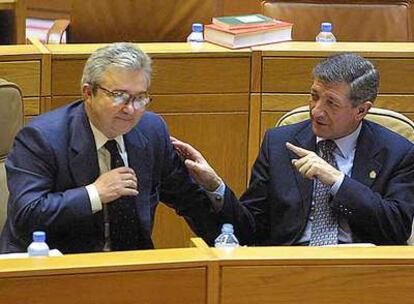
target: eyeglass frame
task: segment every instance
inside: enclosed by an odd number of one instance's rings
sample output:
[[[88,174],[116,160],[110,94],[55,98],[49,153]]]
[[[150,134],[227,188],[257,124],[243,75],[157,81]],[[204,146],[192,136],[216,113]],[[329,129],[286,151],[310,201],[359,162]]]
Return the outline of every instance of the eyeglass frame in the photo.
[[[102,90],[107,96],[113,98],[113,104],[117,106],[121,105],[125,106],[131,103],[133,106],[135,110],[144,110],[147,106],[152,101],[152,97],[150,95],[147,91],[139,93],[139,95],[145,95],[146,97],[140,99],[142,100],[137,100],[138,98],[137,96],[129,93],[125,91],[112,91],[106,88],[105,88],[98,84],[96,84],[95,87]],[[118,102],[115,100],[118,98],[122,99],[122,101]],[[122,96],[130,96],[126,99]]]

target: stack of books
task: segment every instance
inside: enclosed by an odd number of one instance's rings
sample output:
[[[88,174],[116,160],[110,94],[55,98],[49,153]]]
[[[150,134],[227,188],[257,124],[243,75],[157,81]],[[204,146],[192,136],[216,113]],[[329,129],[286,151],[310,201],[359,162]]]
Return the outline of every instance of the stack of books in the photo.
[[[278,20],[259,14],[255,14],[251,15],[214,17],[212,20],[212,24],[206,25],[204,33],[204,39],[209,42],[234,49],[278,42],[291,40],[293,23],[291,23]]]

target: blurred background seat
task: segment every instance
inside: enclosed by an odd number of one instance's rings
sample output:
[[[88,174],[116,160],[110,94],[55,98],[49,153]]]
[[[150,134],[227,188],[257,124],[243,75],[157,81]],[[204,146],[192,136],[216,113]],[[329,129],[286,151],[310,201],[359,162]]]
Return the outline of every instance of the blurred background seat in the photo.
[[[291,0],[262,1],[262,10],[263,14],[279,19],[289,21],[294,23],[293,32],[293,40],[315,41],[315,36],[320,32],[320,24],[323,22],[331,22],[333,25],[333,32],[338,41],[384,41],[388,42],[407,41],[413,41],[413,26],[414,10],[412,0],[303,0],[299,1]]]
[[[7,155],[11,148],[15,136],[23,124],[23,104],[21,91],[18,86],[3,79],[0,79],[0,127],[1,125],[0,134],[0,231],[2,230],[6,217],[8,193],[7,183],[4,163],[6,159]]]
[[[260,12],[260,0],[241,0],[236,3],[229,0],[146,0],[124,1],[102,0],[71,0],[70,19],[68,26],[67,41],[71,43],[89,43],[122,41],[139,42],[166,42],[185,41],[191,30],[191,25],[196,22],[205,24],[209,24],[213,16],[247,14]],[[58,42],[57,36],[62,29],[62,23],[51,30],[48,37],[54,37],[53,43]]]

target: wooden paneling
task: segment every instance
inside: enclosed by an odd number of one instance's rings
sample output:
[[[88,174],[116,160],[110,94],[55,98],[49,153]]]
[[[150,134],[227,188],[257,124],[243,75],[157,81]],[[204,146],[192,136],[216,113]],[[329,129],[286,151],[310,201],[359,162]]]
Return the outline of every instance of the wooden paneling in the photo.
[[[297,304],[301,303],[320,304],[337,303],[341,304],[356,303],[401,303],[405,304],[412,303],[412,292],[411,287],[414,282],[414,277],[412,273],[414,269],[413,258],[414,248],[409,246],[349,247],[323,248],[290,246],[286,247],[255,247],[241,248],[231,251],[212,249],[220,262],[220,304],[275,303]]]
[[[153,100],[148,109],[158,113],[193,113],[226,112],[238,112],[242,111],[247,113],[249,110],[249,95],[245,93],[235,94],[219,94],[194,94],[172,95],[152,95]]]
[[[133,251],[126,252],[87,254],[66,255],[62,257],[21,259],[8,260],[0,259],[0,303],[77,303],[81,304],[85,303],[146,303],[150,304],[163,303],[179,304],[184,303],[206,303],[208,297],[207,288],[207,261],[210,257],[205,251],[194,248],[171,250]]]
[[[183,58],[179,60],[159,58],[154,60],[154,64],[153,83],[151,89],[152,93],[166,93],[170,94],[189,93],[212,93],[216,92],[225,93],[233,93],[248,92],[250,83],[250,74],[245,72],[250,70],[250,58],[226,58]],[[174,77],[164,77],[167,75],[174,75]]]
[[[62,96],[63,95],[75,95],[80,94],[81,90],[81,76],[85,62],[82,58],[82,60],[52,60],[52,78],[51,87],[52,95]]]
[[[295,304],[305,303],[314,304],[332,304],[365,303],[388,304],[398,299],[397,304],[412,303],[412,292],[411,287],[414,283],[414,278],[412,274],[414,267],[406,265],[397,266],[377,265],[362,266],[358,265],[339,265],[332,267],[322,266],[267,266],[233,267],[226,267],[222,273],[223,279],[221,299],[221,304],[250,304],[253,298],[256,303],[274,303],[273,300],[278,303]]]
[[[219,174],[232,188],[236,193],[241,194],[245,187],[247,156],[247,143],[248,117],[247,113],[231,113],[227,114],[223,113],[173,114],[166,114],[160,113],[165,119],[168,125],[171,135],[188,142],[203,153],[204,157],[209,161]]]
[[[154,58],[153,71],[151,90],[152,94],[210,93],[218,92],[223,93],[235,93],[248,92],[250,83],[249,74],[245,72],[250,70],[250,58],[182,58],[178,59],[168,58]],[[53,95],[72,95],[77,94],[80,90],[80,81],[85,60],[54,60],[52,67],[52,91]]]
[[[370,58],[375,65],[378,69],[380,73],[380,94],[414,94],[414,59],[412,58]]]
[[[300,93],[309,92],[312,82],[312,68],[321,60],[318,58],[275,58],[263,57],[262,78],[262,92],[268,93],[269,92],[282,93],[280,92],[289,93]]]
[[[27,116],[39,115],[40,113],[40,99],[37,97],[33,97],[35,98],[25,98],[23,99],[24,105],[24,115]]]
[[[111,272],[95,274],[78,274],[58,275],[42,277],[34,276],[24,279],[24,287],[21,278],[0,279],[0,303],[45,303],[45,299],[58,299],[58,304],[69,304],[76,303],[81,304],[100,303],[105,304],[120,303],[124,304],[135,303],[192,303],[197,304],[206,302],[206,268],[194,268],[193,269],[132,271],[124,272]]]
[[[6,79],[19,85],[22,90],[24,96],[40,96],[40,75],[41,65],[40,61],[4,61],[0,63],[0,73],[1,77]]]
[[[62,257],[0,260],[0,303],[96,303],[186,303],[231,304],[270,303],[297,304],[301,303],[320,304],[378,303],[383,304],[393,303],[412,304],[412,287],[414,283],[414,250],[413,246],[339,247],[243,247],[227,250],[208,247],[197,241],[198,247],[172,250],[152,250],[106,253],[66,255]]]
[[[247,112],[243,113],[202,113],[174,114],[161,112],[169,127],[170,133],[173,136],[188,142],[200,151],[218,173],[232,188],[239,195],[243,192],[246,186],[247,172],[247,143],[248,117]],[[157,248],[185,247],[188,241],[193,234],[186,224],[184,219],[178,217],[174,211],[168,209],[163,205],[159,205],[157,212],[155,226],[153,234],[154,243]]]

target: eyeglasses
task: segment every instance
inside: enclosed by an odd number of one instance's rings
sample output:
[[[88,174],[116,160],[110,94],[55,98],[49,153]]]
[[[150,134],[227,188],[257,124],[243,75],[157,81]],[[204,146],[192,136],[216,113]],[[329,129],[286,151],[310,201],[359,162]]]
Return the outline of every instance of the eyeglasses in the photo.
[[[113,98],[113,104],[117,106],[123,105],[127,105],[131,102],[135,110],[140,111],[145,109],[147,105],[151,102],[151,97],[150,97],[148,92],[143,92],[136,95],[133,95],[128,93],[124,91],[112,91],[105,88],[99,85],[96,86],[103,91],[106,95],[112,98]]]

